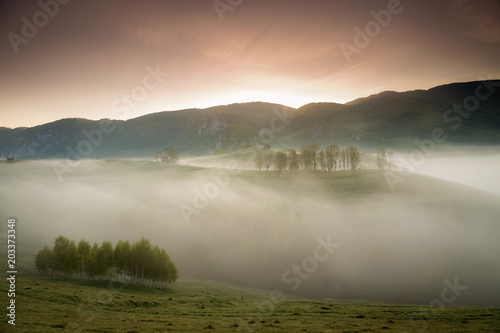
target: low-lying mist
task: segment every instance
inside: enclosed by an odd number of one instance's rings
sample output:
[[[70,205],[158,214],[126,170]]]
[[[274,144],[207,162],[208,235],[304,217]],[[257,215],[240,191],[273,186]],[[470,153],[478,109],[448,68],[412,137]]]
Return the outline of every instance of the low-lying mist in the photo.
[[[454,156],[442,156],[428,159],[417,171],[420,174],[440,178],[459,183],[495,194],[500,196],[500,177],[498,174],[500,163],[500,153],[472,157]]]
[[[416,173],[446,180],[462,184],[498,195],[500,195],[500,178],[498,175],[498,167],[500,164],[500,147],[496,146],[449,146],[444,146],[439,149],[423,152],[418,149],[408,152],[399,152],[395,154],[394,164],[405,169],[411,169]]]
[[[46,245],[51,245],[56,236],[62,234],[77,241],[83,238],[93,243],[109,240],[115,244],[120,239],[136,240],[143,236],[167,250],[182,276],[222,280],[270,290],[276,288],[286,293],[318,298],[351,299],[428,304],[435,299],[441,299],[447,282],[465,286],[454,295],[453,305],[500,305],[500,216],[499,197],[463,187],[450,186],[416,175],[406,181],[418,183],[420,187],[406,187],[394,193],[375,182],[384,179],[382,173],[344,174],[338,182],[329,185],[326,177],[280,177],[274,172],[242,171],[238,173],[220,169],[208,169],[134,160],[107,160],[102,161],[83,161],[59,180],[53,170],[54,163],[66,163],[62,161],[24,161],[0,164],[0,210],[3,221],[14,216],[17,220],[17,237],[24,265],[30,264],[37,250]],[[443,191],[418,192],[426,181]],[[364,191],[362,187],[349,187],[351,181],[362,182],[372,191]],[[324,244],[333,243],[330,253]]]

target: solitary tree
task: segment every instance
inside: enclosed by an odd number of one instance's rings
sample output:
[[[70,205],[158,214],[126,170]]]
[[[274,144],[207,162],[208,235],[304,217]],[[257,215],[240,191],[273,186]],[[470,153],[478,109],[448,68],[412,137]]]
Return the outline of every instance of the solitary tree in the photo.
[[[337,165],[341,163],[339,163],[340,155],[340,149],[338,145],[336,144],[331,144],[333,145],[329,145],[326,149],[327,167],[328,168],[330,172],[332,169],[337,170]]]
[[[263,165],[264,165],[264,157],[262,153],[260,152],[259,152],[255,155],[254,162],[256,167],[260,170],[261,170]]]
[[[169,285],[169,289],[171,289],[172,282],[174,282],[177,280],[178,276],[178,271],[176,266],[170,259],[167,254],[168,261],[167,276],[167,282]]]
[[[343,170],[346,170],[347,168],[347,164],[348,158],[346,149],[342,149],[339,154],[340,158],[341,166]]]
[[[329,173],[331,172],[335,163],[334,160],[332,151],[327,150],[325,154],[326,166],[327,169]]]
[[[68,266],[67,264],[68,269],[68,273],[72,273],[74,278],[75,271],[76,272],[78,272],[79,262],[79,257],[78,252],[75,241],[71,239],[70,244],[70,246],[68,256]]]
[[[278,171],[280,173],[287,167],[288,161],[287,155],[283,152],[280,151],[276,153],[274,163],[275,167]]]
[[[104,241],[101,245],[97,254],[98,270],[99,274],[103,274],[106,278],[109,270],[113,265],[114,261],[114,253],[112,244],[108,241]]]
[[[313,165],[313,155],[309,147],[305,146],[304,145],[301,149],[300,158],[305,170],[310,170]]]
[[[145,268],[144,277],[147,281],[149,278],[149,287],[153,287],[154,289],[154,283],[155,283],[158,276],[159,255],[158,254],[157,249],[159,252],[159,247],[157,246],[152,246],[149,253],[147,258]]]
[[[162,162],[167,162],[173,164],[178,163],[179,159],[178,154],[176,148],[169,146],[163,150]]]
[[[376,159],[377,165],[379,169],[384,169],[388,163],[388,158],[385,149],[381,147],[379,147],[376,152]]]
[[[288,155],[289,161],[287,162],[291,165],[293,163],[297,164],[298,166],[299,160],[298,155],[296,150],[294,149],[290,149],[289,152],[289,157]]]
[[[354,146],[349,146],[347,149],[347,153],[348,159],[350,163],[351,170],[354,172],[358,167],[361,161],[360,153],[358,149]]]
[[[86,268],[87,273],[89,280],[91,277],[94,281],[95,280],[96,274],[100,274],[99,269],[100,266],[98,262],[99,245],[95,242],[92,247],[88,256]]]
[[[326,155],[324,150],[322,150],[318,153],[318,157],[317,159],[319,163],[321,170],[321,171],[325,171],[327,167],[326,159]]]
[[[60,235],[55,239],[54,244],[53,252],[54,258],[54,266],[64,278],[64,272],[70,272],[71,270],[72,263],[70,262],[71,244],[70,240],[64,236]]]
[[[79,260],[81,263],[80,277],[83,278],[84,273],[85,269],[85,261],[87,260],[90,253],[91,247],[89,243],[82,239],[77,245],[77,249]]]
[[[116,245],[114,251],[114,259],[115,265],[117,269],[117,274],[125,272],[125,277],[128,278],[128,269],[131,258],[131,246],[128,240],[124,241],[120,240]]]
[[[316,171],[317,165],[317,155],[320,148],[319,144],[315,143],[308,145],[308,147],[310,152],[313,165],[313,170]]]
[[[46,246],[36,254],[35,263],[37,269],[40,273],[42,276],[50,274],[52,269],[53,261],[52,251]]]
[[[151,244],[147,238],[142,238],[141,240],[134,243],[132,247],[132,254],[135,272],[134,283],[137,284],[139,272],[141,277],[141,285],[144,285],[144,278],[145,268],[147,267],[151,249]]]
[[[274,158],[274,154],[272,153],[268,153],[264,155],[264,167],[265,165],[267,172],[271,166],[272,166]]]
[[[160,280],[160,289],[163,290],[163,281],[167,281],[169,274],[169,265],[170,259],[165,250],[161,249],[158,255],[159,256],[158,261],[159,261],[158,268],[158,276]]]

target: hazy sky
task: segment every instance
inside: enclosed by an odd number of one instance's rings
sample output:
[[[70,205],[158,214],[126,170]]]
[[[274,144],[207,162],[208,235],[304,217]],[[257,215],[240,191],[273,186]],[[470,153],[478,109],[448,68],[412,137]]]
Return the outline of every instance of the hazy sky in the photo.
[[[152,112],[252,101],[276,102],[294,107],[317,101],[344,102],[385,90],[403,91],[430,87],[448,82],[477,80],[479,76],[500,76],[500,1],[494,0],[391,1],[367,0],[221,0],[148,0],[138,1],[116,0],[57,0],[69,3],[54,7],[55,0],[45,0],[50,15],[45,14],[38,1],[1,1],[0,8],[1,33],[0,54],[0,126],[12,127],[37,125],[66,117],[105,118],[132,118]],[[355,39],[357,27],[363,31],[368,27],[368,37]],[[381,13],[377,24],[372,11]],[[149,72],[160,71],[156,81]]]

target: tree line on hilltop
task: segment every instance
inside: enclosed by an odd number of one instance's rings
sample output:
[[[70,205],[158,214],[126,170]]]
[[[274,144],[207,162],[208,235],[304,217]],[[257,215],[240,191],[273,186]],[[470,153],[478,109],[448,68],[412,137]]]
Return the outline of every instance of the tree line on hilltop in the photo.
[[[164,249],[157,246],[153,246],[146,237],[133,243],[120,240],[113,249],[112,243],[104,240],[100,246],[96,243],[92,246],[86,241],[82,239],[78,244],[61,235],[56,238],[52,249],[46,246],[37,253],[35,260],[36,267],[41,275],[56,275],[61,276],[78,274],[81,279],[85,276],[94,280],[98,278],[113,279],[114,272],[118,281],[127,283],[131,281],[135,284],[145,285],[149,281],[150,287],[156,288],[158,283],[159,288],[163,289],[165,282],[170,286],[178,277],[178,270]]]
[[[260,170],[264,169],[269,170],[274,164],[274,168],[280,172],[284,170],[297,171],[297,170],[316,171],[327,171],[350,170],[354,171],[359,168],[361,161],[361,154],[356,146],[352,146],[342,149],[336,144],[331,144],[322,150],[319,144],[315,143],[303,147],[298,151],[295,149],[287,149],[282,151],[272,152],[259,152],[255,155],[254,160],[255,166]],[[376,158],[377,164],[380,169],[383,169],[390,164],[389,161],[390,154],[386,153],[385,148],[378,148]]]
[[[270,151],[270,144],[264,145],[264,152],[258,151],[255,155],[253,161],[256,167],[261,171],[264,167],[267,171],[273,166],[280,173],[285,170],[296,171],[300,170],[313,171],[332,171],[349,170],[354,171],[360,167],[361,161],[361,154],[356,146],[350,146],[346,148],[341,148],[336,144],[331,144],[322,150],[319,144],[315,143],[303,146],[298,152],[296,149],[288,149],[276,152]],[[169,146],[162,150],[157,150],[154,155],[155,160],[170,163],[177,163],[179,159],[176,148]],[[385,148],[379,147],[376,152],[376,163],[379,169],[384,169],[391,166],[394,161],[392,153],[386,152]]]

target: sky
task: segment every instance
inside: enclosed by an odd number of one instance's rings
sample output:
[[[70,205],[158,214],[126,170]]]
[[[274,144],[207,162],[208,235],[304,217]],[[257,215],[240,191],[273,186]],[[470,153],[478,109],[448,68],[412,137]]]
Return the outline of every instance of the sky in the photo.
[[[257,101],[270,102],[297,107],[313,102],[334,102],[341,103],[387,90],[403,91],[428,88],[452,82],[475,81],[482,77],[500,78],[500,0],[444,0],[438,1],[384,0],[176,0],[46,0],[36,1],[19,0],[0,2],[0,127],[19,127],[40,125],[63,118],[79,117],[97,120],[103,118],[128,119],[154,112],[206,107],[242,102]]]

